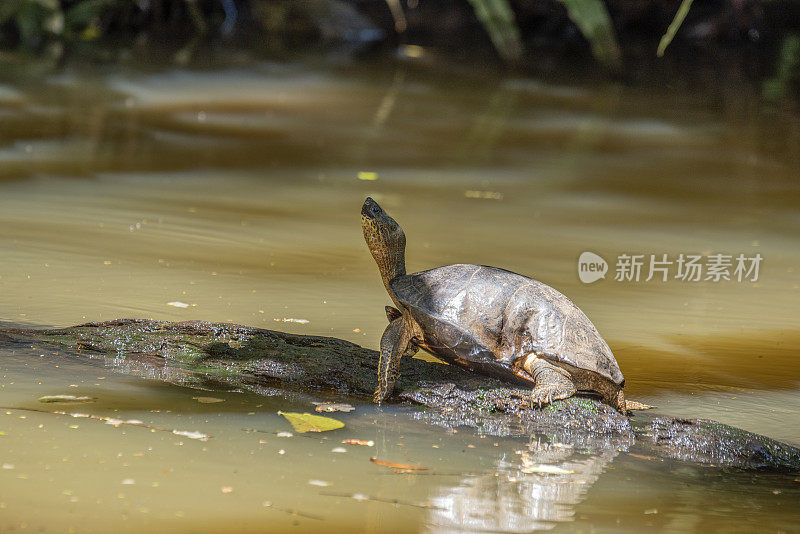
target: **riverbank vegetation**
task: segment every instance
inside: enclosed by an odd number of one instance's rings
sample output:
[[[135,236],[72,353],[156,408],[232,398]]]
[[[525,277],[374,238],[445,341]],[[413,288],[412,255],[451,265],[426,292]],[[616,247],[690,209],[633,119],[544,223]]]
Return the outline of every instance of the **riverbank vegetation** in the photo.
[[[481,62],[506,68],[539,70],[566,64],[613,74],[679,65],[680,70],[695,64],[721,66],[763,81],[763,95],[776,100],[795,93],[800,72],[800,2],[788,0],[596,0],[438,0],[311,0],[299,3],[289,0],[4,0],[0,4],[0,47],[6,58],[13,53],[58,56],[79,53],[104,60],[131,57],[161,57],[180,64],[189,62],[204,47],[233,49],[262,55],[289,54],[319,46],[336,46],[350,54],[389,51],[416,57],[424,51],[459,61]]]

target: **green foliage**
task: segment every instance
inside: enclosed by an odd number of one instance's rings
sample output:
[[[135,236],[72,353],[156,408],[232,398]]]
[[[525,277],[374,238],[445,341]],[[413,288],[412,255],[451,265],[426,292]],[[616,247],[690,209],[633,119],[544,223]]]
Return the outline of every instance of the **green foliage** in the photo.
[[[605,66],[613,70],[618,70],[621,66],[621,54],[611,20],[603,0],[560,0],[566,8],[570,18],[578,27],[585,38],[589,41],[594,57]]]
[[[97,32],[85,32],[101,14],[103,10],[114,4],[114,0],[83,0],[65,9],[59,0],[1,0],[0,5],[0,27],[9,25],[16,29],[21,44],[28,48],[35,48],[48,38],[70,38],[77,37],[88,39],[95,36]],[[127,3],[127,1],[117,3]]]
[[[468,0],[473,8],[477,17],[488,34],[495,48],[502,58],[508,62],[513,63],[520,59],[523,49],[519,30],[512,10],[508,0]]]
[[[781,50],[775,75],[771,78],[765,81],[761,91],[765,99],[775,101],[780,100],[789,94],[791,83],[796,80],[800,71],[800,35],[796,34],[789,34],[783,39]]]
[[[683,0],[673,20],[665,33],[661,39],[657,51],[657,56],[662,58],[666,49],[673,39],[678,30],[682,24],[691,7],[693,0]]]

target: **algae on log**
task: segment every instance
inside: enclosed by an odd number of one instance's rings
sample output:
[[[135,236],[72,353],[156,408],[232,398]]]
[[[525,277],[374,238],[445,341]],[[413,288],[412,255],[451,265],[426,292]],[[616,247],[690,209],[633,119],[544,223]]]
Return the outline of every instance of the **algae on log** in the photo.
[[[217,382],[267,393],[276,389],[307,393],[312,390],[370,399],[376,385],[378,353],[340,339],[291,334],[237,325],[194,321],[177,323],[123,319],[59,329],[0,329],[0,348],[48,346],[76,356],[103,358],[121,372],[136,370],[139,375],[181,384]],[[401,363],[401,377],[396,386],[395,397],[429,408],[414,412],[414,417],[446,427],[469,426],[492,435],[541,436],[552,442],[565,442],[582,447],[621,450],[643,447],[660,456],[699,463],[744,468],[800,469],[800,449],[711,421],[692,421],[638,414],[634,423],[608,406],[590,398],[574,397],[540,408],[529,408],[529,392],[455,367],[407,357]]]

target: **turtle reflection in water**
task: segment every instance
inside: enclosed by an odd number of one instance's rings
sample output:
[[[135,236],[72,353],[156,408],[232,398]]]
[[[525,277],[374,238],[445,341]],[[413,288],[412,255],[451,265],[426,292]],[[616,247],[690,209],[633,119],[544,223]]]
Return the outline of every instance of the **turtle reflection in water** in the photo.
[[[381,337],[377,387],[373,399],[379,403],[389,396],[399,375],[399,362],[404,355],[412,355],[421,347],[447,362],[459,365],[474,371],[532,387],[532,403],[539,406],[583,392],[598,394],[604,402],[624,413],[626,405],[622,390],[625,380],[611,351],[594,326],[581,310],[560,292],[536,280],[494,267],[464,264],[450,265],[408,275],[405,269],[405,235],[399,225],[372,198],[366,198],[361,211],[362,226],[366,242],[379,268],[383,282],[397,308],[386,307],[389,324]]]

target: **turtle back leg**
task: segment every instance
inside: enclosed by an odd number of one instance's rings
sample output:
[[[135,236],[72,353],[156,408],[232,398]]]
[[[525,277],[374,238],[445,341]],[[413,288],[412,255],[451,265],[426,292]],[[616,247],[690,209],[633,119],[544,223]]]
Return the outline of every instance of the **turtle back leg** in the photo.
[[[379,403],[389,396],[399,375],[399,362],[409,348],[411,333],[405,320],[400,317],[391,321],[383,333],[380,344],[380,356],[378,368],[378,385],[373,397],[374,401]]]
[[[523,363],[523,367],[534,380],[535,385],[532,391],[532,407],[534,403],[540,407],[555,400],[568,398],[576,393],[577,389],[575,385],[567,372],[558,367],[553,365],[534,355],[529,355]]]

